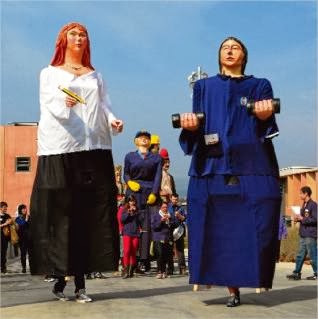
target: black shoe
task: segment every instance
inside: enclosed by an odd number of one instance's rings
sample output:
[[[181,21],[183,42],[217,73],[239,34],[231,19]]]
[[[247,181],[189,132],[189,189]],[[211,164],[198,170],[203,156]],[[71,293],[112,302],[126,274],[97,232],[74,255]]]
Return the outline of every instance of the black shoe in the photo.
[[[317,274],[315,274],[312,276],[306,277],[307,280],[317,280]]]
[[[291,274],[286,276],[287,279],[292,280],[301,280],[301,273],[292,272],[294,273]]]
[[[23,268],[22,271],[22,273],[26,273],[26,268]]]
[[[91,274],[93,273],[88,273],[90,274],[87,274],[86,278],[87,280],[91,280],[94,279],[94,275]]]
[[[239,292],[236,294],[231,295],[226,304],[227,307],[235,307],[240,305],[240,296]]]

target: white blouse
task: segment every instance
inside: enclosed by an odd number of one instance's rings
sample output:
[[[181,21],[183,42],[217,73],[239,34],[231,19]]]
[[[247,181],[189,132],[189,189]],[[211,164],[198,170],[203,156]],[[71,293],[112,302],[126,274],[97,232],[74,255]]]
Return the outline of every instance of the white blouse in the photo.
[[[38,155],[49,155],[91,150],[98,149],[111,149],[111,133],[115,134],[111,127],[111,122],[116,119],[111,110],[111,104],[101,74],[95,71],[90,72],[81,76],[77,76],[60,68],[49,65],[40,72],[40,104],[41,112],[38,130]],[[65,101],[66,94],[59,89],[59,86],[72,90],[86,101],[86,105],[78,103],[71,108],[66,106]]]

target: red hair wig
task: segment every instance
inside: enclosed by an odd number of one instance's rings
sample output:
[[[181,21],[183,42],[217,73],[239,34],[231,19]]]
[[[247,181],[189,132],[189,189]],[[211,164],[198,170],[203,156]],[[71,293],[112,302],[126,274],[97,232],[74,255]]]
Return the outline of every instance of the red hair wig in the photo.
[[[55,50],[51,63],[52,66],[58,66],[64,64],[66,47],[67,47],[67,32],[72,29],[76,27],[82,30],[86,34],[87,38],[87,45],[85,51],[83,52],[82,63],[85,67],[88,67],[94,70],[93,66],[91,65],[90,58],[90,43],[88,34],[87,30],[85,26],[79,23],[75,22],[71,22],[64,26],[63,26],[58,35],[55,46]]]

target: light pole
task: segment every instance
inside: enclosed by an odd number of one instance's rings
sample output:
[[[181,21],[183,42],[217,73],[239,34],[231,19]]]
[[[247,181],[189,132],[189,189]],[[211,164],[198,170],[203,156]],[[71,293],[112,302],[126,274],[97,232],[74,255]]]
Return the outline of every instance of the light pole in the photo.
[[[194,84],[197,80],[207,78],[208,76],[208,74],[206,72],[202,71],[201,66],[198,66],[197,69],[197,71],[193,71],[188,77],[189,86],[193,89]]]

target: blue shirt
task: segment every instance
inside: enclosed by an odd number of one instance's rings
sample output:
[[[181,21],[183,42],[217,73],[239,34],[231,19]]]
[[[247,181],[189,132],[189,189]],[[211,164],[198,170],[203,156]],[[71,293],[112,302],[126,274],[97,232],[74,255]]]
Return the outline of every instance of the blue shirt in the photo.
[[[205,112],[205,124],[200,126],[198,130],[193,132],[186,130],[182,130],[179,139],[181,147],[186,155],[192,155],[192,159],[189,172],[189,176],[201,177],[215,174],[246,175],[264,175],[279,176],[278,166],[271,138],[279,133],[274,114],[265,121],[258,120],[254,115],[248,113],[246,106],[241,105],[242,98],[251,99],[256,101],[274,98],[270,82],[266,79],[259,79],[252,76],[245,76],[241,78],[234,78],[222,75],[218,75],[205,79],[199,80],[195,83],[193,93],[193,112]],[[219,143],[211,145],[205,145],[204,135],[217,134],[219,138]]]
[[[139,237],[140,233],[140,230],[142,222],[142,217],[139,212],[137,212],[133,215],[129,214],[127,210],[123,210],[121,217],[121,221],[123,225],[122,232],[123,235],[126,236],[135,237]]]
[[[169,203],[168,208],[168,212],[169,212],[171,216],[175,216],[176,211],[178,211],[185,219],[182,221],[175,217],[175,221],[177,225],[179,225],[186,222],[186,213],[184,209],[180,206],[178,205],[174,205],[171,203]]]

